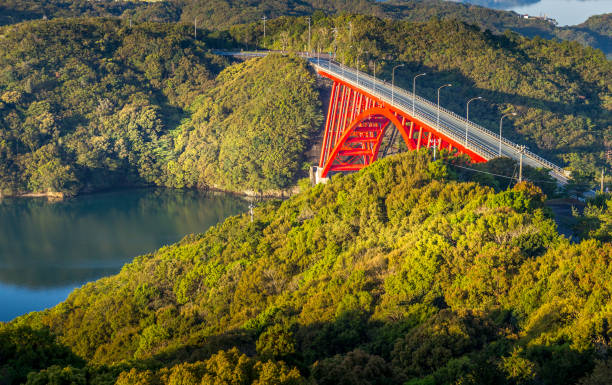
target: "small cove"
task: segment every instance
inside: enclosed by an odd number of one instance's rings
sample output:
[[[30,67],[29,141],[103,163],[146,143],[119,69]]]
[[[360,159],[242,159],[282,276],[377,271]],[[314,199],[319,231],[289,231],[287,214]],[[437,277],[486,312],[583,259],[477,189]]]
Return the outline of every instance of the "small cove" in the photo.
[[[57,202],[51,202],[44,198],[7,198],[0,200],[0,321],[8,321],[19,315],[51,307],[64,300],[73,289],[98,278],[117,273],[125,263],[130,262],[135,256],[152,252],[162,246],[176,242],[188,234],[203,232],[228,217],[248,210],[248,202],[236,195],[187,190],[153,189],[131,189],[80,196]]]

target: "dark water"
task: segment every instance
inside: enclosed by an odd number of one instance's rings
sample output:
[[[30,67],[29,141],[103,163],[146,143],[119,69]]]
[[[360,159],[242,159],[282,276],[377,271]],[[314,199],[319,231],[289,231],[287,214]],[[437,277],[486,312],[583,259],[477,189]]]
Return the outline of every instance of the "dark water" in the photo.
[[[191,191],[156,189],[137,189],[89,195],[51,204],[45,199],[0,199],[0,321],[7,321],[19,315],[53,306],[65,299],[69,292],[89,281],[118,272],[123,264],[130,261],[135,256],[156,250],[161,246],[176,242],[187,234],[201,232],[230,216],[246,211],[249,203],[235,196]]]

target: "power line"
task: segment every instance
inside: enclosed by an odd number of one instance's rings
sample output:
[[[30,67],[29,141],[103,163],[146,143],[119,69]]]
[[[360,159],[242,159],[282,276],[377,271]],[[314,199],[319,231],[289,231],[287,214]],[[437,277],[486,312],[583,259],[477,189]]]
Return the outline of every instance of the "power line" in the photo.
[[[456,167],[464,169],[491,175],[505,178],[510,179],[514,179],[518,180],[518,178],[511,176],[504,175],[498,174],[493,173],[481,170],[471,168],[467,167],[461,166],[454,164],[446,162],[443,162],[443,163]]]
[[[456,167],[464,169],[491,175],[504,178],[519,181],[517,177],[498,174],[497,174],[485,171],[471,168],[458,165],[446,162],[443,162],[443,163]],[[527,179],[523,178],[526,180],[531,182],[544,183],[552,183],[557,184],[557,182],[553,181],[535,180]],[[515,169],[516,171],[516,167],[515,165]]]

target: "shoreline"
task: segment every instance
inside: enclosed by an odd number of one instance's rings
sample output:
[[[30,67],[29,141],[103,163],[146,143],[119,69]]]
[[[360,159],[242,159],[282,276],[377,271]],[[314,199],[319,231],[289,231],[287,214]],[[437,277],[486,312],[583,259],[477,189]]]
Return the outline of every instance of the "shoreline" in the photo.
[[[119,186],[112,188],[89,191],[73,194],[62,192],[28,192],[12,194],[4,194],[0,192],[0,200],[7,198],[17,199],[40,198],[46,198],[51,201],[62,201],[66,199],[113,191],[117,191],[126,189],[141,188],[153,189],[157,188],[177,190],[194,190],[202,192],[212,192],[229,194],[249,199],[254,199],[258,198],[263,199],[286,199],[294,195],[299,192],[299,186],[296,184],[284,190],[271,190],[260,192],[252,190],[244,190],[240,191],[232,190],[228,190],[214,186],[210,186],[205,188],[180,188],[152,185]]]
[[[26,193],[8,194],[8,195],[0,193],[0,199],[9,198],[47,198],[51,200],[62,200],[76,195],[72,195],[62,192],[28,192]]]

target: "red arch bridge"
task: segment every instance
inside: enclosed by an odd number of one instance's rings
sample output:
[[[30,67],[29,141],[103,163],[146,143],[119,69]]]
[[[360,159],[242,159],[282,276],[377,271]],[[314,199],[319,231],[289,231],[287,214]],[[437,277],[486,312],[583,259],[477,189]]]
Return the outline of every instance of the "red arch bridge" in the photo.
[[[445,149],[457,154],[466,154],[474,162],[484,162],[499,156],[504,156],[518,160],[522,159],[523,163],[536,168],[544,168],[550,170],[550,175],[562,184],[566,184],[570,175],[567,171],[499,135],[425,99],[375,78],[367,74],[342,65],[327,58],[311,56],[307,53],[301,53],[314,67],[319,75],[331,79],[333,83],[326,121],[325,131],[317,174],[317,180],[325,179],[331,172],[356,171],[368,166],[379,157],[385,132],[394,126],[397,131],[393,132],[392,138],[398,132],[410,150],[435,146],[439,149]],[[264,56],[270,52],[226,52],[216,51],[217,54],[245,57]]]
[[[457,154],[466,154],[474,163],[483,162],[499,156],[504,156],[519,160],[522,155],[523,163],[538,168],[550,169],[550,175],[560,183],[567,183],[569,176],[567,171],[518,145],[437,105],[427,100],[361,72],[328,60],[310,59],[318,74],[333,81],[317,177],[326,178],[332,171],[357,171],[374,162],[380,154],[383,136],[391,126],[395,126],[409,150],[417,150],[423,147],[445,149]]]

